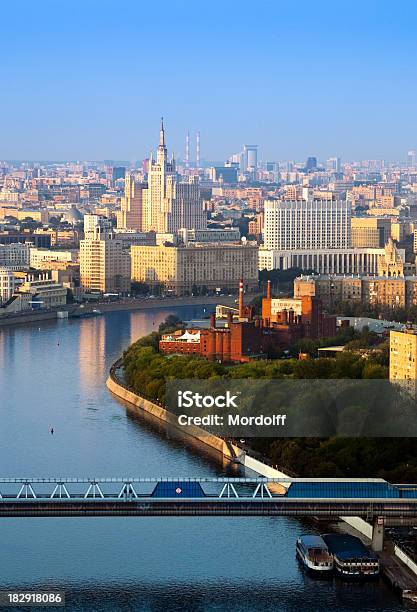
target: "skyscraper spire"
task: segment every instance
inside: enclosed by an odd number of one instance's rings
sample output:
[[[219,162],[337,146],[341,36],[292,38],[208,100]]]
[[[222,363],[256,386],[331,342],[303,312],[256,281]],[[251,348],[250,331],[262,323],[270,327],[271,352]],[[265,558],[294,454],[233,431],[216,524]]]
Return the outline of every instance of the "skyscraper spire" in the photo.
[[[161,117],[161,118],[160,138],[157,153],[157,163],[162,165],[164,168],[167,160],[167,151],[165,143],[165,135],[164,128],[163,117]]]
[[[163,147],[165,147],[165,139],[164,128],[163,117],[161,117],[161,123],[160,134],[160,138],[159,145]]]

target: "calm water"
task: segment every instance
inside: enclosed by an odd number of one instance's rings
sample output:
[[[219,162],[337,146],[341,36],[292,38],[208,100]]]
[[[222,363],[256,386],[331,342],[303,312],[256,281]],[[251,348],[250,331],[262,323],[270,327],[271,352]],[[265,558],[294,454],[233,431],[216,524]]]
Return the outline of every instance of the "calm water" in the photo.
[[[390,590],[381,582],[375,585],[354,585],[313,580],[305,576],[295,560],[294,545],[296,537],[309,527],[286,518],[120,518],[48,519],[3,519],[0,523],[0,588],[57,588],[66,591],[68,610],[286,610],[398,610],[403,609]],[[0,463],[2,476],[193,476],[222,474],[231,468],[187,444],[170,439],[127,409],[109,393],[104,384],[110,365],[132,341],[156,328],[169,312],[160,310],[146,313],[112,312],[96,318],[45,323],[0,331]],[[172,310],[184,319],[202,316],[202,307]]]

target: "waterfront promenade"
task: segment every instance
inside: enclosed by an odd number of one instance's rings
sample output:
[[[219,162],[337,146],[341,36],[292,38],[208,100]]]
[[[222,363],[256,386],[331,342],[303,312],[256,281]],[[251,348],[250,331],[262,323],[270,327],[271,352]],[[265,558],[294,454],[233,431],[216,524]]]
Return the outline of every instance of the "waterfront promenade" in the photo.
[[[236,296],[185,296],[187,297],[169,298],[128,298],[115,301],[90,302],[82,304],[69,304],[51,309],[42,309],[8,315],[0,316],[0,328],[5,327],[56,319],[59,312],[68,312],[69,317],[76,316],[92,312],[97,309],[102,313],[106,312],[123,311],[136,311],[162,309],[173,309],[185,306],[206,306],[215,308],[218,303],[230,306],[235,304]]]

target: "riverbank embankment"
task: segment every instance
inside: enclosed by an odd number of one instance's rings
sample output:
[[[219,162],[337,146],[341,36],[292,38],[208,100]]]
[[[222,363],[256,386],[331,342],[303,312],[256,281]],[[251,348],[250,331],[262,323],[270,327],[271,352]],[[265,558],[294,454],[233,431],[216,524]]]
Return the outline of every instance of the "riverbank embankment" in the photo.
[[[120,375],[120,370],[122,361],[120,358],[112,367],[106,382],[107,388],[115,395],[121,399],[141,409],[159,419],[169,426],[203,443],[222,454],[225,458],[233,461],[237,461],[246,468],[250,469],[260,475],[271,478],[286,478],[289,476],[275,468],[264,463],[257,458],[250,456],[246,450],[244,450],[224,439],[214,435],[199,427],[195,426],[183,426],[179,425],[177,416],[167,410],[161,405],[157,404],[138,395],[128,388]]]
[[[68,304],[47,310],[43,309],[0,316],[0,327],[8,327],[37,322],[56,320],[59,312],[68,312],[68,317],[79,317],[95,311],[100,311],[100,313],[116,311],[145,311],[153,309],[171,309],[184,306],[205,306],[214,308],[219,303],[229,306],[235,305],[235,296],[208,296],[191,297],[187,297],[173,298],[129,299],[112,302],[94,302],[82,304]]]

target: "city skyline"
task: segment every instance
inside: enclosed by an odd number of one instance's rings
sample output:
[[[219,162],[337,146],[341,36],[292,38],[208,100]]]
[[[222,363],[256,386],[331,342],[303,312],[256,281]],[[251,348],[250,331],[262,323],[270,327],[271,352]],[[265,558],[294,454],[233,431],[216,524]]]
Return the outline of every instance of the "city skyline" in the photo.
[[[0,148],[0,159],[139,159],[147,156],[159,115],[165,114],[170,132],[170,148],[179,157],[184,157],[186,133],[201,132],[201,157],[210,160],[226,158],[247,141],[261,144],[261,159],[303,159],[312,154],[322,159],[335,155],[348,159],[402,159],[408,149],[417,147],[417,129],[413,127],[416,47],[413,26],[417,9],[413,2],[403,2],[400,11],[394,13],[390,2],[349,3],[349,10],[322,1],[319,6],[300,1],[297,7],[268,2],[255,6],[245,1],[237,7],[213,2],[209,9],[178,0],[167,5],[155,6],[128,4],[116,18],[109,2],[71,3],[71,12],[46,0],[39,5],[23,2],[19,22],[15,21],[12,7],[3,7],[0,43],[4,56],[10,60],[3,65],[3,136]]]

